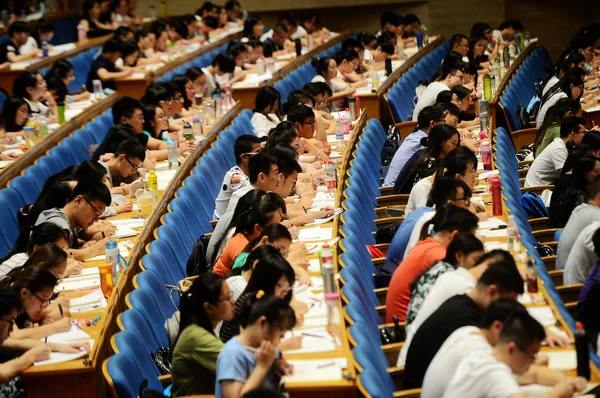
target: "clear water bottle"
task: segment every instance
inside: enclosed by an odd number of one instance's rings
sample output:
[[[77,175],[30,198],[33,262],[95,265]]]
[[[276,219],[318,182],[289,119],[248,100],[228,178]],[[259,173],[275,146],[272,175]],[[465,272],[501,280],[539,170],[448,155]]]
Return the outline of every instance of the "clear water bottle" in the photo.
[[[192,122],[192,128],[193,134],[196,139],[203,137],[203,129],[202,125],[203,123],[199,116],[194,116]]]
[[[221,92],[216,92],[213,94],[213,98],[215,101],[215,117],[220,117],[222,114],[223,109],[222,104],[222,97]]]
[[[429,40],[428,31],[426,25],[422,24],[420,28],[420,32],[421,32],[423,36],[423,40],[424,44],[428,44]]]
[[[106,242],[105,254],[106,258],[106,262],[111,264],[112,272],[112,283],[114,287],[117,283],[118,277],[118,271],[119,273],[118,265],[119,267],[118,258],[119,252],[117,242],[112,240]]]
[[[43,58],[47,58],[49,55],[49,51],[48,44],[47,40],[43,39],[42,42],[42,54]]]
[[[227,84],[226,84],[224,88],[224,101],[225,107],[223,109],[228,110],[232,108],[234,104],[234,100],[233,99],[231,85]]]
[[[336,189],[337,187],[336,170],[335,164],[333,161],[329,161],[325,164],[326,178],[326,185],[327,189]]]
[[[344,145],[344,134],[340,119],[339,121],[338,119],[336,122],[336,133],[335,135],[338,148],[337,148],[339,152],[343,147]]]
[[[1,13],[1,17],[2,23],[6,29],[9,25],[9,20],[8,11],[5,9],[3,9]]]
[[[168,159],[168,165],[169,169],[175,169],[179,167],[178,153],[177,148],[175,141],[174,141],[170,139],[167,141]]]
[[[322,246],[322,271],[324,294],[335,293],[336,290],[335,287],[333,257],[331,254],[329,255],[324,254],[327,252],[331,253],[330,245],[326,244]]]

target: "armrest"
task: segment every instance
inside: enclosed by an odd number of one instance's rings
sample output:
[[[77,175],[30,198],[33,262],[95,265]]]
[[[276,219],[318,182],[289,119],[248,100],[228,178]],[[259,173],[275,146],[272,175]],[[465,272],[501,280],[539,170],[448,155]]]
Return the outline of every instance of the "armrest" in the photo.
[[[564,303],[571,302],[577,302],[579,294],[582,288],[583,284],[573,284],[569,285],[565,285],[556,287],[559,294]]]
[[[379,188],[380,194],[383,196],[392,195],[394,187],[393,186],[389,186],[383,187],[384,186],[380,187]]]
[[[541,258],[545,265],[548,270],[549,271],[556,270],[556,255],[552,255],[554,256],[546,256]]]
[[[535,239],[539,242],[543,243],[548,242],[552,242],[554,239],[554,235],[556,231],[560,230],[562,229],[556,228],[552,228],[550,229],[541,229],[533,232],[533,235]]]
[[[395,124],[396,129],[399,131],[401,139],[404,140],[408,135],[412,133],[417,125],[417,121],[409,121],[407,122],[403,122]]]
[[[385,264],[385,257],[381,257],[377,258],[373,258],[372,261],[375,267]]]
[[[533,231],[542,230],[542,229],[546,229],[548,228],[548,224],[549,218],[547,217],[543,217],[539,218],[533,218],[528,220],[531,227]]]
[[[562,286],[563,284],[564,279],[563,278],[564,270],[549,270],[548,273],[556,287]]]
[[[420,388],[418,389],[411,389],[399,391],[394,392],[394,397],[407,398],[419,398],[422,390]]]
[[[531,160],[522,160],[524,161],[519,161],[519,166],[525,166],[530,165],[534,162]]]
[[[161,383],[161,385],[165,386],[165,387],[171,384],[171,374],[166,374],[168,375],[162,375],[158,376],[159,380]]]
[[[409,196],[408,194],[397,194],[393,195],[381,196],[375,199],[380,207],[391,206],[406,206]]]
[[[374,220],[375,224],[377,227],[379,229],[390,224],[392,224],[399,221],[403,221],[404,220],[404,216],[400,216],[402,217],[391,217],[381,218]]]
[[[521,188],[521,193],[528,192],[533,192],[538,194],[538,196],[542,192],[547,189],[552,190],[554,190],[554,185],[540,185],[538,186],[525,187]]]
[[[216,226],[218,222],[218,220],[212,220],[211,219],[210,224],[213,228],[213,230]]]
[[[384,243],[380,244],[374,244],[373,247],[378,249],[385,253],[387,253],[387,251],[389,248],[390,244],[388,243]]]
[[[386,356],[389,366],[394,366],[397,362],[398,356],[403,345],[404,345],[404,341],[399,343],[395,343],[382,346],[381,347],[381,348]]]

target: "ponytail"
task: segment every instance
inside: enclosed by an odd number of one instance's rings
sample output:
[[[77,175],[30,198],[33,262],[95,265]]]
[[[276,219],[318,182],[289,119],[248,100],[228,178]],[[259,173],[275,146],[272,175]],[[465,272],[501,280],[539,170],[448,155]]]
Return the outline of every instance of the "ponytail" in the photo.
[[[241,302],[238,313],[236,315],[240,325],[243,329],[257,322],[261,317],[265,316],[268,325],[284,330],[290,330],[296,323],[296,317],[294,311],[286,300],[273,295],[266,295],[262,290],[257,292],[255,291],[246,293],[240,298]]]
[[[421,231],[420,240],[427,238],[429,226],[433,226],[433,228],[436,233],[457,231],[460,233],[468,233],[477,228],[478,222],[478,218],[472,213],[469,210],[461,208],[451,204],[446,204],[437,210],[433,218],[424,225]]]
[[[237,223],[235,233],[241,233],[248,237],[254,230],[255,225],[259,224],[263,229],[272,218],[274,213],[281,209],[269,201],[261,201],[253,206],[241,215]]]

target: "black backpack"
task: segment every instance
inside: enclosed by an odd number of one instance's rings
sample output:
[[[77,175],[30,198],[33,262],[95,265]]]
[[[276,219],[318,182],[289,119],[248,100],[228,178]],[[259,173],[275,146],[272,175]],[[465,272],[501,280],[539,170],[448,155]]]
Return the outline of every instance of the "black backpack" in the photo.
[[[522,105],[518,105],[516,113],[517,130],[527,129],[532,127],[530,122],[529,119],[530,115],[527,111],[526,106]]]
[[[387,169],[389,166],[396,152],[401,144],[401,140],[396,128],[391,124],[388,130],[387,138],[382,148],[381,157],[381,162],[383,167],[384,175],[387,173]]]
[[[202,235],[194,244],[192,252],[187,262],[186,267],[186,271],[188,276],[200,275],[212,271],[211,267],[209,265],[206,260],[206,255],[209,239],[206,235]]]

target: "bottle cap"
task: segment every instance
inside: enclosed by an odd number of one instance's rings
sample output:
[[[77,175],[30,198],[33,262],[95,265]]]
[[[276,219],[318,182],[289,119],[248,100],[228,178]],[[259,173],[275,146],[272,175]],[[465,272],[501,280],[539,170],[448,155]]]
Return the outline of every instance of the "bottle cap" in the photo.
[[[168,145],[173,144],[174,146],[175,142],[175,141],[171,139],[167,139],[167,143]]]
[[[576,330],[584,330],[584,326],[582,322],[576,322]]]
[[[330,249],[330,245],[329,244],[325,244],[321,246],[323,247],[321,248],[326,249]]]
[[[333,293],[329,293],[325,294],[325,300],[328,301],[338,301],[339,299],[339,293],[335,292],[331,292]]]
[[[117,249],[117,242],[111,240],[106,242],[106,249],[108,250],[112,250]]]
[[[149,170],[149,174],[151,175],[155,175],[155,170]]]
[[[198,116],[194,116],[192,120],[193,120],[194,124],[196,122],[200,122],[200,118]]]

